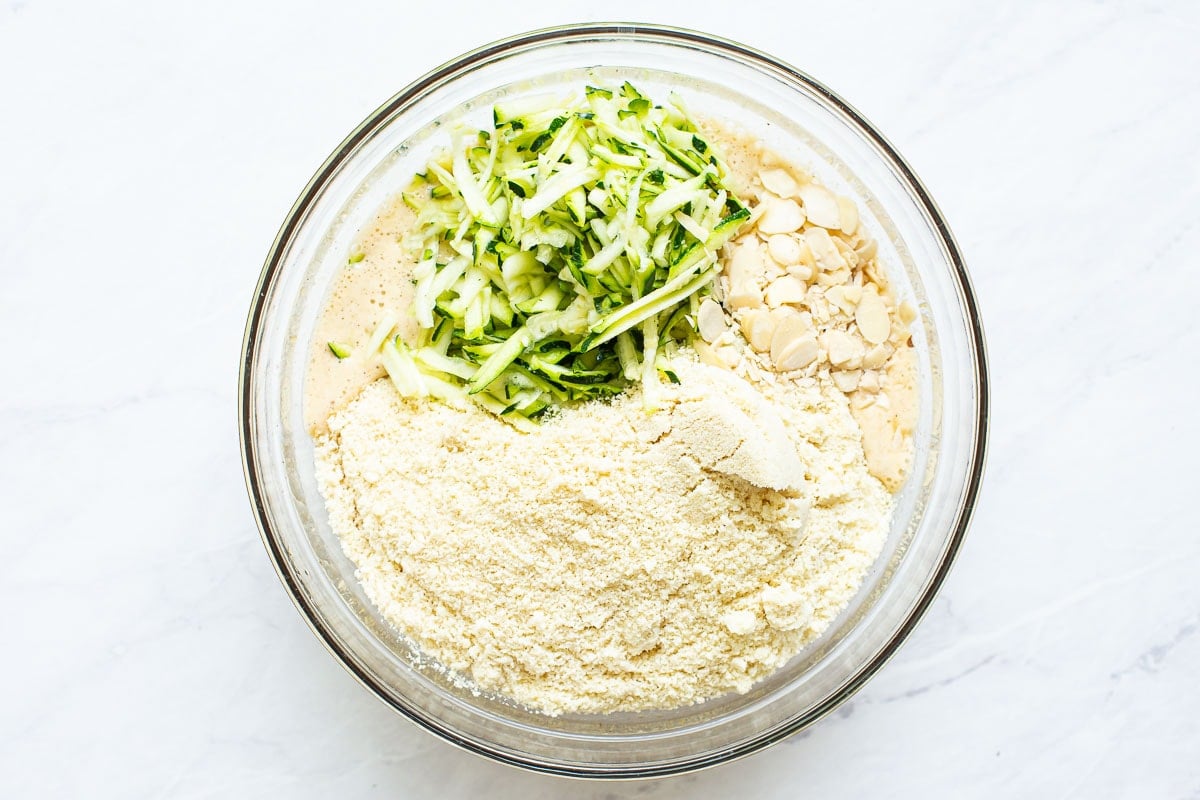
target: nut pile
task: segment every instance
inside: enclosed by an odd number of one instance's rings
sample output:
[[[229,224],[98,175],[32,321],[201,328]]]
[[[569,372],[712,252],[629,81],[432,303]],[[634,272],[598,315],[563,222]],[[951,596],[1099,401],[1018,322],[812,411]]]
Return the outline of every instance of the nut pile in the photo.
[[[863,427],[868,460],[876,462],[872,471],[888,485],[901,483],[908,459],[893,457],[910,449],[915,410],[909,325],[916,319],[916,310],[907,302],[898,303],[876,258],[877,244],[860,226],[857,206],[799,171],[771,165],[760,170],[746,192],[754,204],[749,224],[738,238],[729,243],[716,297],[703,301],[696,321],[701,338],[709,345],[700,347],[703,358],[734,368],[746,355],[742,337],[760,363],[776,373],[808,378],[826,371],[837,388],[851,397],[852,408]],[[899,379],[908,385],[890,387]]]

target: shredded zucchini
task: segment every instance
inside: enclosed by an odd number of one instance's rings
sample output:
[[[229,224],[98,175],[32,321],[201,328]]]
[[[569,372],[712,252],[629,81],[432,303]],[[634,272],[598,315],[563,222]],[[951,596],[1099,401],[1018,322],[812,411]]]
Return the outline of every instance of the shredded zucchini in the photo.
[[[456,404],[473,401],[528,431],[533,420],[555,405],[620,393],[634,380],[644,383],[647,408],[654,408],[660,376],[662,357],[693,336],[698,299],[710,293],[717,271],[718,250],[749,219],[749,211],[727,186],[728,168],[701,135],[677,96],[658,106],[627,82],[617,88],[587,87],[581,98],[540,95],[495,104],[492,129],[457,133],[451,147],[437,153],[402,196],[417,215],[417,229],[405,242],[418,257],[412,313],[419,333],[411,346],[394,334],[396,320],[385,320],[370,341],[399,391],[407,396],[431,396]]]

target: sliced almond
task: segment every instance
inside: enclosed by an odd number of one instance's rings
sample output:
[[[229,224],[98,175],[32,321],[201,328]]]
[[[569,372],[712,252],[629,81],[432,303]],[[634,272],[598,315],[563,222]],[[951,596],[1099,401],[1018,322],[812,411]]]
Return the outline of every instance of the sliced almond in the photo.
[[[802,263],[793,265],[788,268],[788,273],[799,280],[807,282],[812,280],[814,273],[814,269],[810,266]]]
[[[831,239],[845,263],[853,269],[859,265],[859,258],[857,253],[845,240],[842,236],[833,236]]]
[[[736,309],[741,308],[757,308],[763,306],[763,300],[761,292],[755,284],[741,284],[730,288],[727,299],[730,308]]]
[[[794,196],[798,186],[793,176],[784,169],[775,168],[762,170],[758,174],[759,180],[766,189],[781,197],[789,197]]]
[[[848,267],[843,266],[834,270],[821,272],[817,277],[817,282],[824,287],[832,287],[842,285],[851,279],[851,272]]]
[[[880,384],[878,375],[875,371],[868,369],[863,372],[858,384],[858,390],[876,394],[880,389]]]
[[[822,335],[822,343],[827,351],[830,363],[834,366],[840,366],[847,365],[856,360],[861,363],[862,354],[862,345],[844,331],[835,329],[828,331]]]
[[[703,340],[693,341],[693,347],[697,354],[701,362],[714,366],[723,367],[727,366],[718,354],[717,350]]]
[[[766,208],[757,225],[759,231],[769,235],[794,232],[800,229],[805,221],[805,214],[795,200],[789,198],[781,199],[772,198],[762,203]]]
[[[863,291],[861,286],[853,283],[845,285],[844,289],[844,293],[848,301],[856,305],[859,303],[863,295]]]
[[[771,310],[770,309],[769,314],[773,327],[777,327],[787,320],[792,319],[800,319],[805,330],[811,328],[811,315],[800,312],[790,306],[782,306]]]
[[[724,345],[714,348],[718,359],[722,362],[723,365],[731,369],[737,366],[740,357],[737,349],[730,345]]]
[[[728,323],[724,312],[719,304],[710,298],[706,298],[700,305],[697,314],[697,325],[700,336],[709,343],[716,341],[728,328]]]
[[[799,242],[794,236],[785,234],[777,234],[769,237],[767,243],[768,252],[772,259],[782,266],[787,267],[800,263],[801,257],[801,246]]]
[[[835,285],[828,289],[825,294],[826,299],[848,316],[852,316],[855,312],[855,302],[850,299],[849,294],[845,285]]]
[[[806,284],[791,275],[786,275],[775,280],[767,287],[765,295],[768,306],[774,308],[789,303],[798,303],[804,300],[807,290]]]
[[[829,234],[824,228],[816,227],[809,227],[804,232],[805,241],[811,251],[818,268],[825,271],[832,271],[844,266],[844,260]]]
[[[809,334],[809,329],[797,313],[788,316],[776,325],[772,334],[770,349],[772,361],[778,364],[782,356],[796,341]]]
[[[774,326],[769,313],[764,309],[755,309],[746,313],[741,317],[740,326],[745,338],[754,349],[760,352],[766,352],[770,347]]]
[[[816,338],[811,333],[802,336],[794,341],[780,353],[779,357],[773,360],[778,371],[791,371],[805,368],[814,363],[818,358],[820,351]]]
[[[863,296],[855,312],[855,320],[864,339],[871,344],[876,345],[886,341],[891,330],[891,325],[886,306],[877,293],[873,291],[866,291]]]
[[[859,216],[857,208],[853,201],[846,197],[838,197],[837,201],[839,212],[839,226],[841,230],[847,234],[852,234],[857,230],[859,223]]]
[[[831,373],[831,377],[834,383],[842,392],[847,393],[854,391],[859,385],[862,374],[862,370],[839,370]]]
[[[877,242],[873,239],[867,239],[864,243],[856,247],[856,251],[859,255],[860,259],[860,263],[865,263],[874,259],[877,253]]]
[[[891,345],[886,343],[882,343],[870,348],[865,354],[863,358],[863,366],[868,369],[878,369],[884,366],[894,351]]]
[[[759,284],[764,268],[763,255],[757,242],[752,240],[738,245],[731,255],[727,269],[729,280],[729,290],[727,300],[731,308],[758,307],[763,303]]]
[[[798,194],[804,206],[804,213],[807,219],[814,224],[829,229],[839,229],[841,222],[841,216],[836,196],[825,187],[809,182],[798,189]]]

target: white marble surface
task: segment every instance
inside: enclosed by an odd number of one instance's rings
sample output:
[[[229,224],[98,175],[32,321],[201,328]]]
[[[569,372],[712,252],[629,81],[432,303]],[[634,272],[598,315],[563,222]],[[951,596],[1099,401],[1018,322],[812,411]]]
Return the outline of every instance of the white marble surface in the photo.
[[[0,796],[577,797],[1200,797],[1200,529],[1190,504],[1200,495],[1196,308],[1200,285],[1200,7],[1193,3],[784,3],[750,17],[727,3],[662,4],[506,1],[496,11],[466,15],[456,3],[63,3],[5,0],[0,8],[0,446],[0,676]],[[964,246],[985,315],[995,385],[990,467],[973,531],[944,592],[903,650],[848,706],[809,732],[748,760],[682,779],[620,785],[573,783],[521,773],[454,750],[392,713],[346,675],[304,626],[269,567],[244,492],[236,436],[235,381],[243,323],[261,263],[278,224],[312,171],[355,123],[406,82],[461,51],[522,28],[599,17],[648,19],[710,29],[775,53],[826,81],[880,125],[928,183]]]

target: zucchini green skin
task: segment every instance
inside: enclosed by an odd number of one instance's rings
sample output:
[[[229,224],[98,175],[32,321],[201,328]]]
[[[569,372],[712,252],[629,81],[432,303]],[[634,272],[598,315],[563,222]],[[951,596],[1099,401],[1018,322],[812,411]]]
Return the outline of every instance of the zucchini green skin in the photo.
[[[403,195],[417,215],[417,229],[405,243],[422,257],[415,273],[414,312],[419,333],[411,348],[394,336],[381,347],[387,369],[402,394],[435,396],[453,403],[473,401],[511,421],[535,419],[555,406],[620,393],[633,381],[659,382],[661,355],[693,337],[698,299],[708,294],[718,273],[718,251],[749,219],[749,212],[727,186],[728,168],[698,132],[678,97],[658,106],[627,82],[618,87],[587,87],[582,97],[529,96],[495,103],[492,129],[459,134],[452,147],[435,155]]]

